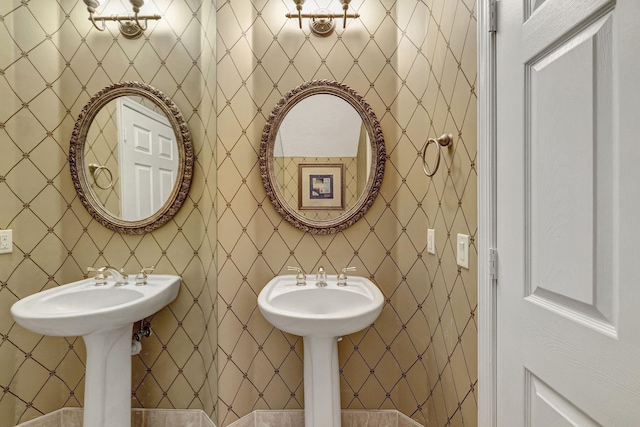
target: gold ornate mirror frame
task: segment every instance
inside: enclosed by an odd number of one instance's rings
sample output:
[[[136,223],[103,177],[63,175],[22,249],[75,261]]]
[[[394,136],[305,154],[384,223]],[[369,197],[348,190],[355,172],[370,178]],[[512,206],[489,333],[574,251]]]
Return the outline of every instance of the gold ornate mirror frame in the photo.
[[[77,193],[83,205],[96,220],[106,227],[123,234],[143,234],[151,231],[165,224],[175,215],[186,199],[188,195],[193,175],[194,155],[189,129],[179,109],[166,94],[146,84],[137,82],[120,82],[107,87],[95,94],[85,106],[79,115],[74,128],[70,142],[69,161],[72,180]],[[161,208],[151,216],[140,220],[132,221],[124,220],[113,215],[99,202],[92,188],[87,175],[84,159],[85,153],[85,142],[90,127],[97,114],[106,104],[115,99],[124,96],[140,96],[148,99],[158,106],[168,119],[176,137],[178,156],[178,175],[171,194]]]
[[[338,82],[327,80],[317,80],[304,83],[287,93],[277,104],[271,113],[263,130],[259,156],[261,176],[267,195],[271,202],[284,219],[296,227],[304,231],[316,234],[327,234],[339,232],[351,226],[363,216],[373,204],[378,194],[384,175],[386,156],[385,144],[381,127],[373,110],[364,98],[347,86]],[[312,220],[300,214],[295,207],[288,204],[278,186],[274,169],[274,147],[279,128],[289,111],[297,104],[304,99],[317,94],[327,94],[336,96],[347,102],[359,113],[368,135],[371,146],[371,165],[367,182],[363,192],[358,199],[355,205],[339,216],[329,220]]]

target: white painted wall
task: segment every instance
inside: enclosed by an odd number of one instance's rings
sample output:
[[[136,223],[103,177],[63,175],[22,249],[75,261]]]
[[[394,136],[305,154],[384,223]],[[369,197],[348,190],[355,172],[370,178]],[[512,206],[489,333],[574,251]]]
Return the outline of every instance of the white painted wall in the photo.
[[[280,126],[275,143],[274,154],[277,157],[356,157],[362,121],[357,111],[347,102],[337,96],[326,94],[319,94],[308,97],[296,105],[286,116]]]

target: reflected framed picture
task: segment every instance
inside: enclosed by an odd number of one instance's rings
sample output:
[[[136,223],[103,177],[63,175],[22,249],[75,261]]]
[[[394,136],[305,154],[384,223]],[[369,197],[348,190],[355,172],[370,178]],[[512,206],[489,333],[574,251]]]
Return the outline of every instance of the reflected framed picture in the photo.
[[[344,210],[345,190],[344,174],[345,168],[344,164],[338,163],[318,163],[314,164],[298,164],[298,210]]]

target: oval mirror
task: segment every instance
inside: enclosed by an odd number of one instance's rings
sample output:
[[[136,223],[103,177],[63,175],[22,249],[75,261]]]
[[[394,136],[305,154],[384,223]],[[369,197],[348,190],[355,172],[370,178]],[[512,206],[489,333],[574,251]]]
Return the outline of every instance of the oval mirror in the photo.
[[[92,97],[79,115],[71,138],[69,160],[72,179],[78,195],[84,206],[101,224],[113,230],[127,234],[141,234],[162,226],[174,216],[187,197],[193,173],[194,154],[188,128],[182,114],[170,98],[160,91],[146,84],[135,82],[120,82],[105,88]]]
[[[269,198],[276,209],[287,221],[302,230],[318,234],[334,233],[347,228],[361,218],[374,202],[383,180],[386,157],[384,138],[376,115],[365,99],[347,86],[338,82],[322,80],[302,84],[285,95],[274,108],[264,128],[260,151],[260,164],[262,180]]]

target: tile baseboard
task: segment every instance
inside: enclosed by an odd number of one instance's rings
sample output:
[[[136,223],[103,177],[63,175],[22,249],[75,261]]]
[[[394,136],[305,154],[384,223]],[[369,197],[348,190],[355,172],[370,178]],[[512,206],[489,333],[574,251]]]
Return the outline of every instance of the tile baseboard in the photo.
[[[216,427],[203,410],[182,410],[160,409],[132,409],[132,427]],[[61,409],[26,422],[20,424],[15,427],[83,427],[83,409],[79,408],[63,408]]]
[[[342,427],[423,427],[422,425],[401,413],[395,410],[342,410],[341,417],[342,423]],[[227,426],[228,427],[304,427],[304,410],[257,410]]]
[[[132,427],[216,427],[203,410],[139,409],[132,409]],[[422,425],[401,413],[395,410],[343,410],[341,415],[342,421],[342,427],[423,427]],[[304,427],[304,410],[257,410],[227,426],[230,427]],[[82,427],[83,412],[82,408],[64,408],[20,424],[15,427]]]

